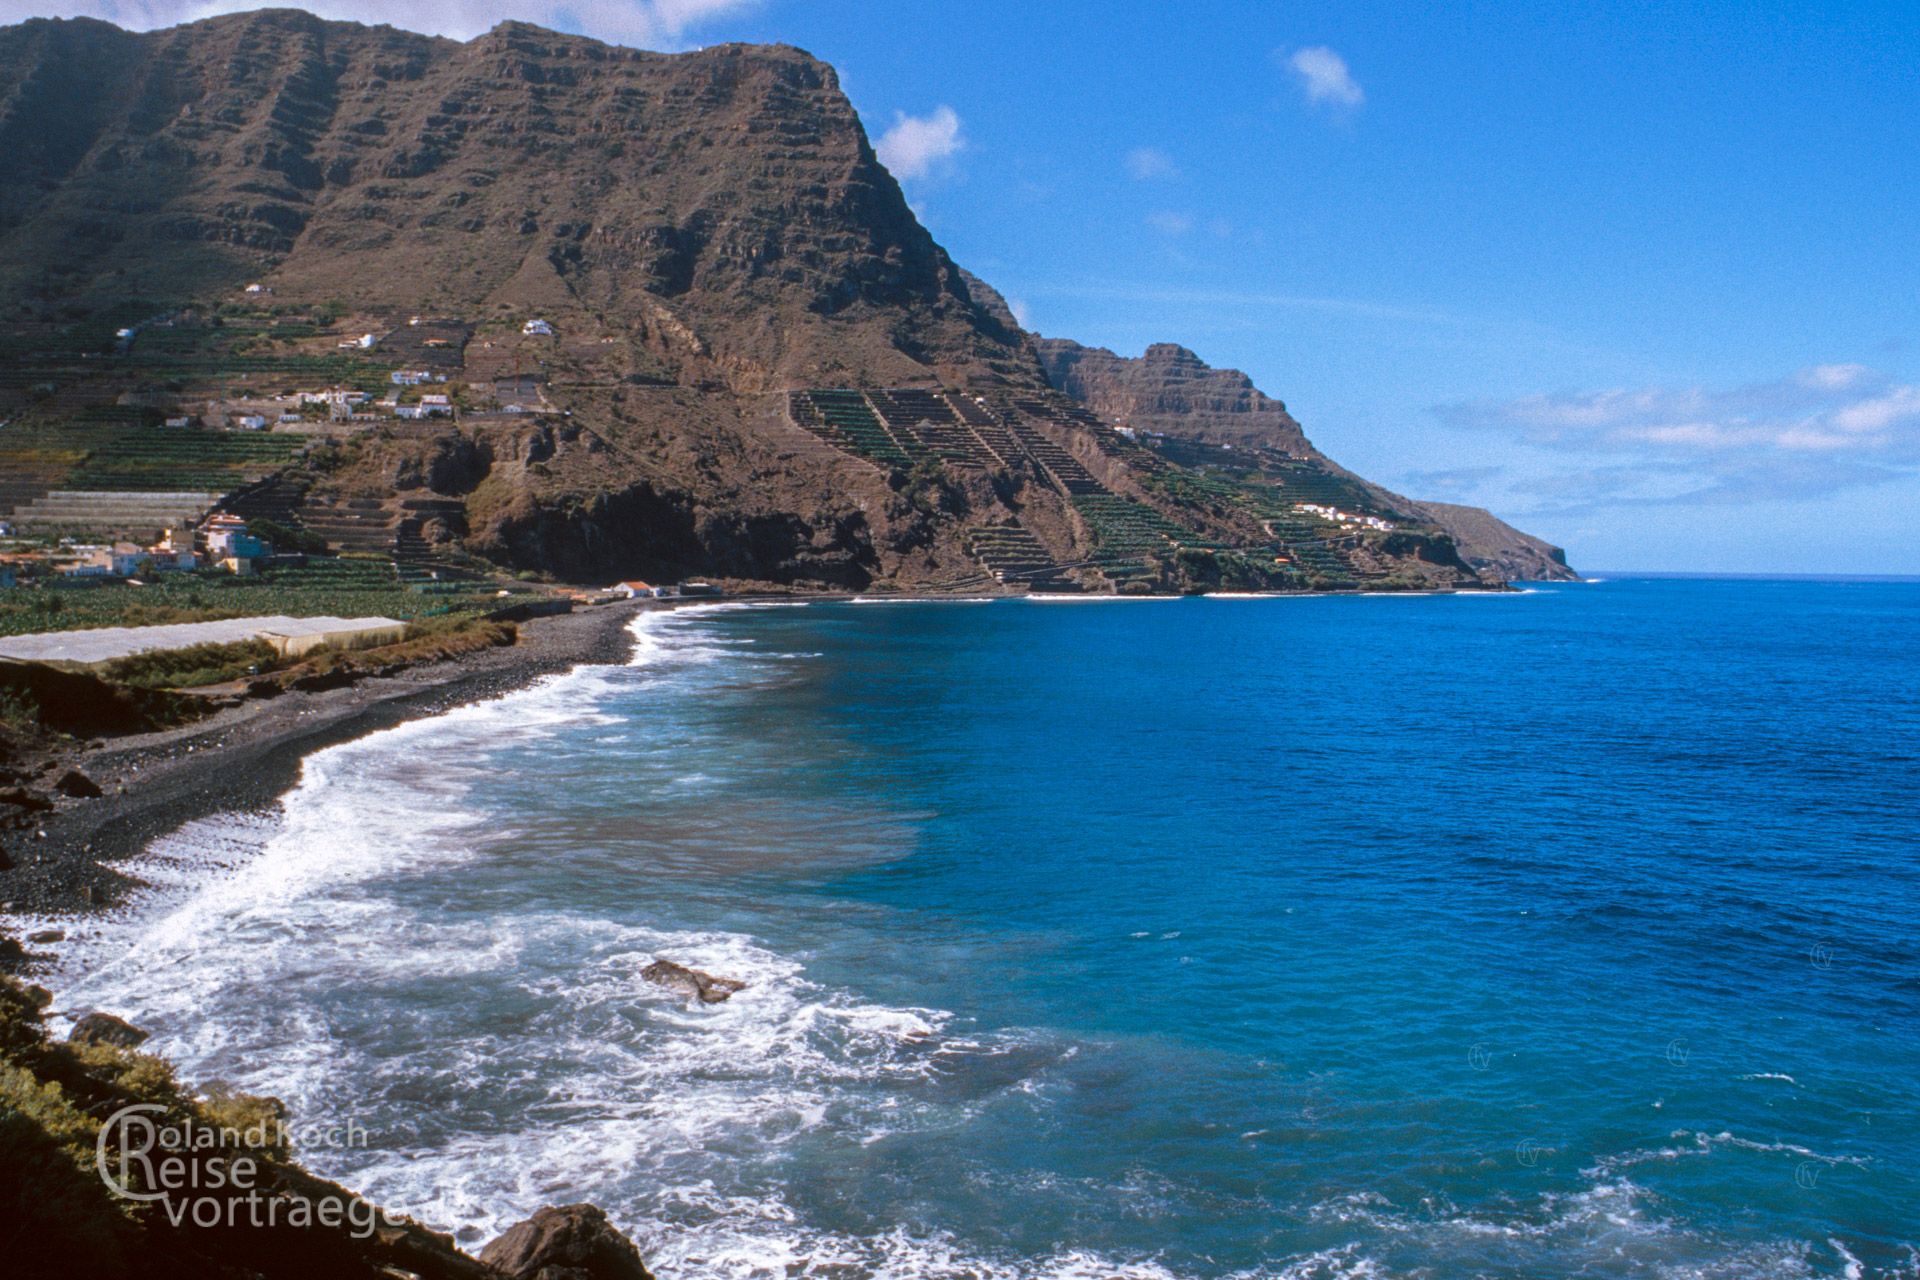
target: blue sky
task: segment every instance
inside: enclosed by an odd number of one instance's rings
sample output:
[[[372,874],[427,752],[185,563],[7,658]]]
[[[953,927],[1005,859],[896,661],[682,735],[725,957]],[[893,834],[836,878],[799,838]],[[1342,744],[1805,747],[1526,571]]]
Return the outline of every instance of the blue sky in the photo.
[[[904,124],[885,148],[922,218],[959,261],[1001,287],[1036,330],[1137,354],[1149,341],[1179,341],[1285,399],[1320,446],[1343,463],[1412,495],[1479,503],[1567,547],[1583,568],[1920,574],[1920,4],[1713,3],[1151,4],[718,0],[421,0],[403,23],[467,36],[509,15],[657,48],[740,39],[788,41],[831,61],[876,138]],[[0,3],[0,17],[88,11],[141,27],[240,4],[161,0]],[[393,8],[370,0],[322,0],[316,12],[393,20]]]

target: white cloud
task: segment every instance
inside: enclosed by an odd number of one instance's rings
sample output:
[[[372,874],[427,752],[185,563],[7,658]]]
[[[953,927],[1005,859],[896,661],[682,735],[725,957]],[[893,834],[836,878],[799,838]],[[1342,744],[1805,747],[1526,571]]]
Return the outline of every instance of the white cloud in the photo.
[[[1826,389],[1843,389],[1854,385],[1871,375],[1873,371],[1867,366],[1855,363],[1836,363],[1812,366],[1802,370],[1796,377],[1804,386]]]
[[[1189,215],[1173,211],[1159,211],[1148,215],[1146,221],[1152,227],[1170,236],[1184,236],[1194,228],[1194,219]]]
[[[1456,426],[1504,432],[1542,449],[1616,462],[1574,473],[1596,483],[1583,494],[1587,505],[1817,496],[1920,472],[1920,386],[1888,385],[1883,376],[1862,364],[1813,366],[1773,381],[1728,389],[1650,387],[1528,397],[1442,407],[1441,417]],[[1536,488],[1540,495],[1571,503],[1579,486],[1571,479],[1565,492]],[[1601,487],[1595,477],[1614,477]]]
[[[1033,314],[1030,306],[1024,299],[1009,297],[1007,301],[1009,309],[1017,322],[1023,329],[1033,329]]]
[[[639,47],[677,48],[686,34],[704,22],[748,8],[759,0],[418,0],[402,6],[388,0],[293,0],[292,5],[329,19],[388,24],[425,33],[470,39],[509,19],[558,28],[577,29],[592,37]],[[95,17],[138,30],[168,26],[214,15],[264,7],[269,0],[0,0],[0,21],[13,22],[32,16]]]
[[[926,177],[938,164],[961,152],[966,146],[960,118],[952,107],[941,105],[925,117],[915,117],[896,112],[896,123],[876,142],[875,149],[881,161],[895,177],[904,180]]]
[[[1125,158],[1126,169],[1134,180],[1142,182],[1179,177],[1179,169],[1172,157],[1160,149],[1151,147],[1141,147],[1130,151]]]
[[[1891,427],[1920,417],[1920,388],[1909,386],[1897,386],[1880,395],[1850,404],[1832,415],[1831,425],[1850,436],[1867,436],[1885,432]]]
[[[1326,103],[1343,107],[1357,107],[1363,103],[1365,95],[1361,87],[1354,79],[1344,58],[1325,45],[1298,49],[1286,59],[1286,64],[1299,80],[1302,89],[1310,103]]]

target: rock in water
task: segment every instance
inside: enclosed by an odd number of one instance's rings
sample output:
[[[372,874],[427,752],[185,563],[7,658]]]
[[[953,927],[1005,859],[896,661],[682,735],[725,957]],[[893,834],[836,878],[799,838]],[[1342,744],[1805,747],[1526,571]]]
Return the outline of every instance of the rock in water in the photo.
[[[746,982],[719,977],[662,959],[658,959],[641,971],[642,978],[706,1004],[717,1004],[727,1000],[735,993],[746,988]]]
[[[106,1044],[128,1049],[135,1048],[149,1038],[149,1034],[115,1016],[97,1011],[88,1014],[78,1021],[68,1037],[70,1042],[85,1044]]]
[[[593,1205],[578,1205],[542,1208],[533,1217],[514,1226],[486,1246],[480,1254],[480,1261],[514,1280],[653,1280],[636,1247],[609,1222],[603,1211]]]

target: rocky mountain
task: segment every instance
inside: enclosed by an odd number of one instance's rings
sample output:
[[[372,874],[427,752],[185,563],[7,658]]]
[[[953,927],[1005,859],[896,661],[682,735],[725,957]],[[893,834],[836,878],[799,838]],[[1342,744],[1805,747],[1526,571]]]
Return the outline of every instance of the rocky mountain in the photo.
[[[271,273],[280,292],[345,298],[359,304],[457,313],[531,304],[584,311],[619,327],[634,372],[715,379],[741,393],[839,381],[996,377],[1031,386],[1039,377],[1019,335],[974,305],[955,266],[917,221],[874,152],[832,69],[794,48],[729,45],[676,56],[633,51],[510,22],[467,44],[316,18],[300,10],[265,10],[136,35],[96,21],[34,21],[0,32],[0,145],[15,179],[0,190],[0,275],[8,296],[177,298]]]
[[[1578,575],[1568,565],[1565,550],[1518,530],[1482,508],[1427,501],[1417,504],[1421,511],[1453,538],[1464,559],[1471,565],[1509,581],[1578,581]]]
[[[35,20],[0,30],[0,148],[14,180],[0,187],[0,421],[0,514],[27,529],[138,532],[149,510],[124,490],[198,494],[406,566],[463,564],[585,581],[713,575],[736,581],[837,588],[1036,586],[1089,590],[1486,585],[1429,515],[1321,458],[1280,403],[1175,346],[1134,361],[1025,334],[998,294],[957,267],[914,216],[828,66],[792,47],[731,45],[674,55],[640,52],[509,22],[467,44],[269,9],[136,34],[94,20]],[[1259,467],[1228,472],[1113,432],[1114,417],[1209,445],[1243,444]],[[276,422],[288,451],[238,447],[223,427]],[[449,401],[442,417],[387,380],[421,371]],[[1299,515],[1318,498],[1396,528]],[[191,437],[154,435],[162,420],[191,422]]]
[[[1034,345],[1051,384],[1108,421],[1120,421],[1176,439],[1207,444],[1278,450],[1351,477],[1367,490],[1376,507],[1405,519],[1425,521],[1448,533],[1469,565],[1508,580],[1574,580],[1562,549],[1513,528],[1484,509],[1408,499],[1345,472],[1313,446],[1283,403],[1264,395],[1246,374],[1232,369],[1214,369],[1193,352],[1174,344],[1153,344],[1141,357],[1131,358],[1063,339],[1041,338]]]
[[[1247,375],[1237,370],[1212,368],[1193,352],[1172,342],[1150,345],[1142,357],[1128,358],[1065,339],[1041,338],[1035,347],[1050,383],[1080,401],[1106,420],[1127,422],[1139,428],[1213,444],[1263,446],[1305,459],[1321,458],[1284,404],[1263,394]]]

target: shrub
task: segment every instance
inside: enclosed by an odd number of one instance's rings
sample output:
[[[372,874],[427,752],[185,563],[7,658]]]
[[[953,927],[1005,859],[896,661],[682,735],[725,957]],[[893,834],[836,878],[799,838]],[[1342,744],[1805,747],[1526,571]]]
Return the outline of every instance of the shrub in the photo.
[[[229,681],[267,669],[276,663],[277,655],[272,647],[261,639],[222,644],[202,644],[183,649],[133,655],[107,664],[102,669],[105,676],[114,682],[145,689],[192,688]]]
[[[0,723],[19,730],[31,731],[39,728],[40,712],[38,703],[28,691],[20,689],[0,688]]]
[[[328,552],[328,544],[323,536],[306,529],[298,529],[267,519],[257,519],[249,522],[249,529],[255,535],[271,544],[276,552],[324,555]]]

